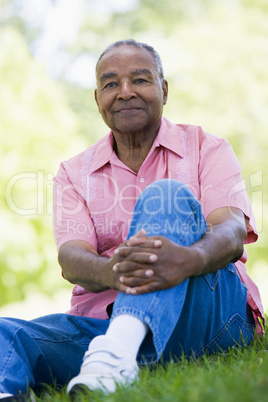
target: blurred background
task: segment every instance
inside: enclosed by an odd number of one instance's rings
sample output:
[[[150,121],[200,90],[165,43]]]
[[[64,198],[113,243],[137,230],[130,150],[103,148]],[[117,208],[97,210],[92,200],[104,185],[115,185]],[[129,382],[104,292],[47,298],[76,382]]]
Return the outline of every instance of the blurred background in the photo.
[[[249,257],[248,270],[260,288],[266,313],[268,308],[268,263],[267,254],[268,196],[267,192],[268,144],[268,6],[267,0],[80,0],[0,0],[0,224],[0,315],[33,318],[42,314],[66,311],[69,307],[70,294],[72,286],[62,279],[52,232],[52,180],[61,162],[82,151],[108,132],[98,113],[94,100],[95,76],[94,69],[97,58],[105,47],[116,40],[133,38],[154,46],[162,58],[166,77],[169,82],[169,99],[163,114],[175,123],[189,123],[201,125],[205,130],[228,139],[242,164],[244,181],[258,222],[259,241],[255,244],[247,246]]]

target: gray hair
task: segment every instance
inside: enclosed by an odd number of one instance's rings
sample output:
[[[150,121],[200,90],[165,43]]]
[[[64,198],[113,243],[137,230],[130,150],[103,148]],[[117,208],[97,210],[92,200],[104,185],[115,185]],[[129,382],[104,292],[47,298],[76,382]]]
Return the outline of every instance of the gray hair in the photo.
[[[99,58],[97,62],[96,67],[97,69],[98,64],[104,55],[106,54],[113,49],[117,47],[125,45],[132,46],[137,47],[135,48],[145,49],[149,52],[150,52],[153,57],[157,70],[160,79],[162,82],[164,78],[164,74],[162,62],[160,57],[156,50],[151,46],[145,43],[139,42],[135,40],[131,39],[125,39],[127,40],[123,40],[115,42],[108,46],[102,53]]]

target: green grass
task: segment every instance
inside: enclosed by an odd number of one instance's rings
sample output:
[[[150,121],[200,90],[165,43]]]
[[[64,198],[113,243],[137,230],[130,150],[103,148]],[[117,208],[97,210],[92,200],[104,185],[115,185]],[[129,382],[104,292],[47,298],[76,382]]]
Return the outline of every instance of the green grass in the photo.
[[[106,396],[101,392],[97,392],[86,395],[79,395],[75,401],[80,402],[89,401],[130,402],[154,402],[159,401],[172,402],[176,401],[187,402],[216,402],[245,402],[249,401],[260,402],[268,401],[268,335],[261,342],[257,341],[251,346],[238,349],[232,348],[226,353],[203,357],[196,360],[189,360],[183,359],[179,362],[171,362],[165,367],[159,366],[151,372],[148,368],[141,368],[139,382],[130,388],[118,388],[117,393]],[[69,402],[70,398],[66,394],[66,390],[57,391],[49,386],[36,400],[41,401],[60,401]]]

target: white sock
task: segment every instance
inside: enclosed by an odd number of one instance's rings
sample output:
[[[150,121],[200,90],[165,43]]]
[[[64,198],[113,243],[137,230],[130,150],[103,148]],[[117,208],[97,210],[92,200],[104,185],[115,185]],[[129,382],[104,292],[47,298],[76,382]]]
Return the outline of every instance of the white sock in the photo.
[[[127,350],[136,358],[139,349],[141,344],[145,337],[149,329],[148,325],[143,322],[139,319],[131,315],[124,314],[116,317],[111,321],[105,336],[107,336],[110,338],[116,339],[121,345],[123,349]]]

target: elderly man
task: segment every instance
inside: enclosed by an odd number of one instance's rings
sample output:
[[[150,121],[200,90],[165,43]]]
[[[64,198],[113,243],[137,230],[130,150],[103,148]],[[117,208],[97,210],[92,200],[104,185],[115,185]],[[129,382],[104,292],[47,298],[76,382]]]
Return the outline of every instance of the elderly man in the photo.
[[[115,392],[117,384],[130,384],[138,378],[138,365],[164,361],[184,355],[197,357],[205,353],[225,350],[233,345],[248,344],[252,341],[255,330],[262,332],[259,318],[263,320],[263,310],[258,290],[247,274],[244,263],[248,260],[242,244],[257,241],[255,222],[246,192],[241,183],[241,168],[228,142],[203,131],[201,127],[173,124],[162,117],[163,107],[167,103],[168,86],[158,54],[151,46],[131,40],[115,42],[103,52],[96,65],[97,85],[95,97],[101,116],[111,131],[108,135],[82,153],[62,164],[55,179],[54,196],[54,233],[59,253],[59,260],[64,278],[75,284],[70,309],[67,313],[44,317],[28,322],[11,319],[1,321],[2,355],[0,370],[2,377],[0,391],[12,393],[25,392],[27,384],[33,388],[55,381],[64,385],[69,379],[68,392],[73,393],[82,387],[93,390],[100,388],[107,392]]]

